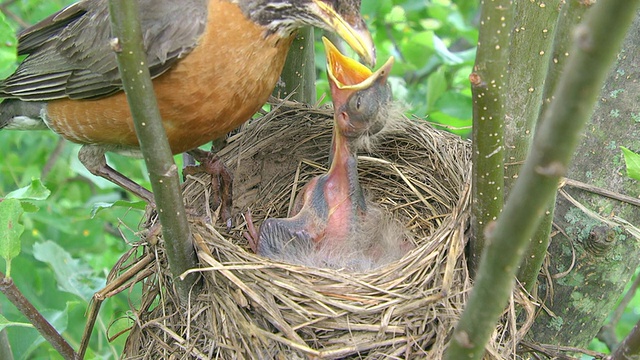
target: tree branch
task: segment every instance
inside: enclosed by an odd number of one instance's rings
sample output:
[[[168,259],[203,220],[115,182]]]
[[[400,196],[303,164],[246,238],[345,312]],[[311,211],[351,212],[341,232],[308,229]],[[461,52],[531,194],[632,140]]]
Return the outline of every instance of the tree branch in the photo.
[[[570,39],[575,27],[580,21],[586,10],[591,4],[587,2],[572,0],[564,2],[557,20],[555,35],[553,39],[553,47],[546,52],[552,55],[546,58],[548,62],[546,76],[540,75],[540,79],[544,79],[543,84],[542,101],[536,111],[538,113],[537,122],[532,124],[536,127],[543,121],[547,107],[551,102],[557,83],[570,51],[571,42],[566,39]],[[555,209],[555,193],[554,199],[550,201],[550,205],[545,211],[542,219],[530,241],[527,252],[523,259],[518,275],[519,280],[527,291],[536,292],[536,280],[545,257],[550,240],[550,236]]]
[[[635,14],[639,0],[600,0],[593,6],[584,23],[576,29],[573,50],[565,71],[561,76],[556,95],[534,139],[532,150],[523,167],[502,213],[495,225],[487,229],[487,247],[482,256],[477,279],[465,309],[455,330],[446,355],[446,359],[480,359],[484,353],[484,347],[512,291],[514,276],[530,238],[554,195],[558,182],[566,171],[583,128],[590,116],[609,68],[614,60],[626,32]]]
[[[308,104],[314,104],[316,101],[316,92],[315,79],[316,81],[315,66],[314,29],[310,27],[305,27],[299,31],[290,48],[281,77],[281,81],[274,90],[274,95],[280,98],[284,98],[293,93],[290,99]]]
[[[559,0],[547,1],[538,0],[533,2],[529,1],[517,1],[514,6],[516,16],[514,23],[510,48],[509,76],[507,82],[508,96],[506,102],[507,112],[505,126],[505,162],[515,164],[505,168],[505,196],[507,196],[519,174],[520,168],[529,150],[537,122],[541,114],[540,112],[546,75],[548,70],[551,50],[560,4]],[[552,215],[547,214],[531,241],[528,254],[524,258],[518,277],[523,286],[529,291],[533,289],[548,246]]]
[[[615,330],[625,310],[634,297],[638,288],[640,285],[640,276],[638,276],[633,283],[613,313],[608,323],[603,326],[598,333],[597,338],[606,344],[611,351],[619,346],[619,342]]]
[[[182,301],[187,301],[189,291],[197,278],[195,273],[185,277],[184,281],[178,277],[187,270],[197,266],[196,258],[179,184],[178,169],[174,162],[162,123],[143,49],[139,15],[138,2],[129,0],[110,0],[109,4],[115,48],[123,84],[130,107],[141,149],[148,169],[157,209],[162,228],[166,251],[170,269],[173,275],[177,290]]]
[[[65,339],[60,334],[24,296],[16,286],[11,278],[6,278],[4,274],[0,272],[0,290],[8,299],[29,321],[38,331],[53,347],[57,351],[61,354],[64,359],[69,360],[75,360],[76,354],[73,349]]]
[[[615,66],[609,71],[605,85],[601,88],[597,104],[586,131],[581,137],[568,175],[571,179],[562,180],[566,185],[556,202],[554,225],[561,230],[553,239],[549,248],[548,271],[554,275],[538,288],[548,294],[545,304],[549,311],[540,312],[530,332],[536,342],[586,347],[601,329],[607,317],[616,307],[618,300],[640,263],[640,246],[634,227],[626,224],[640,224],[640,213],[636,204],[640,198],[640,189],[633,180],[628,178],[622,169],[619,144],[638,148],[638,135],[632,130],[637,125],[633,115],[640,113],[640,103],[637,95],[640,91],[640,86],[636,74],[640,74],[640,11],[636,11],[636,18],[627,35],[622,48],[616,55],[617,59]],[[573,11],[583,11],[588,1],[570,0],[576,7]],[[567,62],[574,54],[566,58],[564,54],[568,49],[561,54],[558,64],[565,62],[565,71],[570,68]],[[616,349],[617,345],[610,347],[611,351]]]
[[[607,359],[614,360],[623,360],[635,358],[640,354],[640,322],[638,322],[631,331],[630,333],[616,349],[615,352]]]
[[[472,272],[476,269],[482,252],[485,246],[485,229],[489,223],[496,220],[502,209],[504,196],[504,156],[503,127],[505,116],[506,70],[508,63],[510,33],[513,11],[511,0],[484,0],[481,6],[481,17],[476,61],[473,72],[470,76],[473,98],[473,150],[472,219],[473,237],[471,243],[471,254],[470,258]]]

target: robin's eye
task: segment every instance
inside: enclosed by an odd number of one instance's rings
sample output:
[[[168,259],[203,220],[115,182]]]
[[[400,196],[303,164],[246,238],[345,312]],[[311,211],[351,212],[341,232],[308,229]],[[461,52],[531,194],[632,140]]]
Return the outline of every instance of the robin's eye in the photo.
[[[359,110],[361,109],[361,98],[359,95],[356,100],[356,110],[360,111]]]

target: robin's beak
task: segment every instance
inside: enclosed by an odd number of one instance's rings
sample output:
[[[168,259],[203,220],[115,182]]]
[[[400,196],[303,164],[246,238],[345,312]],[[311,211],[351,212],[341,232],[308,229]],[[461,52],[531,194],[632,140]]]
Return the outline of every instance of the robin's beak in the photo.
[[[391,56],[384,65],[373,73],[369,68],[352,59],[341,54],[334,44],[330,42],[327,38],[323,37],[327,61],[327,69],[328,77],[331,89],[331,94],[335,109],[340,109],[346,102],[353,93],[370,87],[374,85],[379,86],[384,86],[390,73],[395,60]]]
[[[346,42],[361,58],[366,64],[372,67],[376,64],[376,53],[372,38],[364,20],[359,13],[351,15],[348,19],[337,13],[335,9],[324,1],[320,0],[311,0],[317,6],[318,16]]]

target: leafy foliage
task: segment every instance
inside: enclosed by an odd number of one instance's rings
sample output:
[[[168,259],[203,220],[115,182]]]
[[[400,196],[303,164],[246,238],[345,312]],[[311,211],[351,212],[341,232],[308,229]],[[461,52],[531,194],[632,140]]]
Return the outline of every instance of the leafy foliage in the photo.
[[[10,74],[13,68],[13,64],[17,61],[17,55],[15,51],[16,41],[14,30],[5,19],[3,14],[0,12],[0,77],[3,78]]]
[[[11,261],[11,277],[23,293],[76,347],[86,323],[85,313],[94,292],[103,285],[107,274],[121,255],[129,248],[119,231],[132,239],[142,215],[140,202],[131,203],[128,195],[112,184],[90,175],[77,159],[78,146],[67,142],[62,143],[60,153],[52,158],[52,153],[60,141],[57,135],[49,132],[28,132],[0,131],[0,199],[5,198],[0,204],[16,202],[30,212],[20,215],[19,225],[25,227],[17,245],[23,252]],[[86,358],[119,358],[125,339],[121,337],[110,343],[104,340],[131,325],[125,315],[129,308],[126,294],[121,294],[103,304]],[[70,0],[32,0],[14,2],[4,10],[25,22],[20,24],[8,17],[6,21],[0,21],[0,28],[13,30],[0,32],[4,45],[10,44],[13,58],[4,56],[0,50],[0,71],[3,77],[16,67],[15,42],[6,37],[15,33],[14,29],[20,29],[45,17],[69,4]],[[0,326],[8,326],[9,339],[16,359],[59,357],[49,344],[45,342],[35,329],[24,326],[27,321],[4,297],[0,296],[3,319]],[[145,186],[147,182],[142,161],[110,155],[109,162]],[[97,203],[103,204],[101,208],[109,207],[108,211],[98,211]],[[7,267],[7,260],[0,260],[0,268]],[[0,223],[4,217],[0,209]]]
[[[20,254],[20,237],[24,231],[24,227],[19,221],[24,211],[18,199],[6,199],[0,203],[0,256],[6,260],[6,276],[11,277],[11,260]]]
[[[9,221],[18,225],[11,234],[0,231],[0,267],[11,262],[11,277],[28,298],[75,346],[81,337],[85,322],[85,312],[92,295],[103,283],[107,273],[118,259],[128,248],[125,238],[133,239],[142,215],[143,204],[110,183],[90,175],[77,159],[79,146],[65,142],[60,145],[58,136],[50,132],[28,133],[0,131],[0,200],[0,227]],[[397,60],[390,80],[396,98],[407,103],[408,113],[417,115],[463,136],[469,136],[471,121],[471,93],[468,80],[473,65],[477,32],[474,25],[478,2],[470,0],[381,0],[363,2],[362,6],[377,46],[379,63],[393,55]],[[48,16],[73,0],[23,0],[0,6],[7,16],[0,13],[0,76],[4,77],[14,70],[18,60],[15,55],[15,32]],[[130,325],[126,315],[129,307],[126,293],[104,302],[86,358],[118,358],[124,342],[123,336],[110,343],[105,339]],[[7,328],[16,359],[56,357],[55,352],[4,297],[0,295],[0,329]],[[142,162],[109,154],[110,164],[144,186],[149,186]],[[326,79],[323,48],[317,42],[318,97],[325,99],[329,91]],[[629,175],[638,174],[637,159],[625,152]],[[634,323],[637,316],[631,311],[624,316],[626,327]],[[640,307],[640,301],[637,296],[632,305]],[[51,155],[58,146],[62,150],[56,155]]]

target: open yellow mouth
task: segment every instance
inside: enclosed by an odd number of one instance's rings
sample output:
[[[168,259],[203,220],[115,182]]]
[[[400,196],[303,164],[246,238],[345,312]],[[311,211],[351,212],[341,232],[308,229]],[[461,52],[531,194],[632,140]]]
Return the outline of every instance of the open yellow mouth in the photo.
[[[387,61],[381,68],[374,72],[359,62],[342,54],[332,42],[323,36],[323,42],[325,46],[325,50],[327,59],[327,71],[330,78],[336,85],[340,89],[358,90],[367,88],[372,85],[375,80],[388,75],[394,62],[394,57],[390,57]]]

